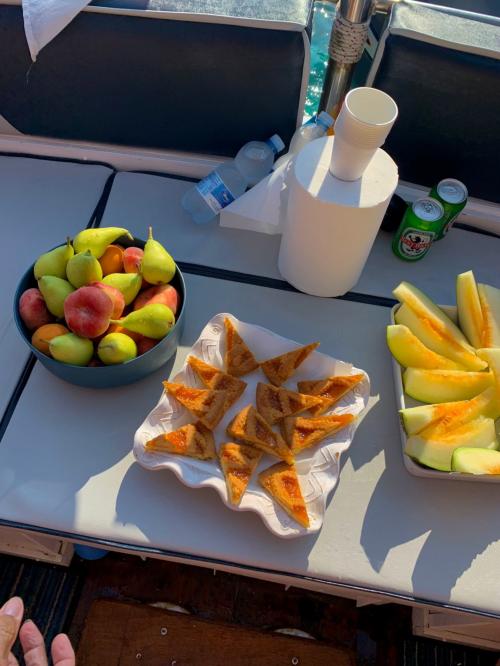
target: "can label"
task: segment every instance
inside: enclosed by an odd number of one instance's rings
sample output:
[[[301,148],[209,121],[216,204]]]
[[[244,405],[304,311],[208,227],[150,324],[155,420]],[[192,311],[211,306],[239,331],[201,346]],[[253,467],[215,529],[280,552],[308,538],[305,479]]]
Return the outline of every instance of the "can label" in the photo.
[[[424,256],[429,249],[435,238],[436,234],[431,231],[427,231],[412,227],[407,227],[403,232],[399,240],[399,250],[400,254],[410,259],[416,260]]]
[[[197,184],[196,188],[207,204],[215,214],[219,213],[221,209],[233,202],[235,198],[218,173],[214,172],[206,177]]]
[[[458,217],[459,213],[457,213],[451,217],[449,221],[447,221],[441,233],[443,237],[450,231]]]

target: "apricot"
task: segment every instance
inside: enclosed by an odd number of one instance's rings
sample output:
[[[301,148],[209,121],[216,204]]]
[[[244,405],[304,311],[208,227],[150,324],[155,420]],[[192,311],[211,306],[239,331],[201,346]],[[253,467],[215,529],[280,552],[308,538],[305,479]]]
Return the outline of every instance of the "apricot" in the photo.
[[[145,353],[151,349],[157,344],[158,344],[159,340],[155,340],[144,336],[140,336],[140,339],[136,341],[137,345],[137,354],[140,355]],[[127,332],[129,335],[131,333]]]
[[[137,343],[144,337],[141,334],[130,331],[122,326],[118,324],[111,324],[108,328],[105,333],[106,335],[112,333],[122,333],[127,335],[131,338]]]
[[[124,251],[121,246],[111,244],[107,248],[103,255],[100,257],[99,262],[101,265],[103,276],[113,273],[119,273],[123,271],[123,257]]]
[[[144,255],[144,251],[140,248],[134,247],[129,247],[124,251],[123,258],[123,264],[125,272],[130,273],[139,273],[141,269],[141,263]]]
[[[51,323],[40,326],[33,334],[31,342],[34,347],[48,356],[51,356],[49,348],[49,343],[52,338],[69,333],[69,330],[64,326],[60,324],[53,324]]]

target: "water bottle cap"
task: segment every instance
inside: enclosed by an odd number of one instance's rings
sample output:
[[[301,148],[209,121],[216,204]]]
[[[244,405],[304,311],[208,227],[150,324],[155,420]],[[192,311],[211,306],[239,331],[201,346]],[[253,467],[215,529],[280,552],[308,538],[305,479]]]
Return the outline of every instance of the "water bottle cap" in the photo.
[[[280,136],[276,134],[273,134],[268,141],[272,146],[276,153],[276,154],[281,152],[285,147],[285,145]]]
[[[318,114],[316,122],[321,125],[325,126],[323,127],[329,128],[333,126],[334,122],[334,120],[331,115],[326,112],[327,111],[323,111]]]

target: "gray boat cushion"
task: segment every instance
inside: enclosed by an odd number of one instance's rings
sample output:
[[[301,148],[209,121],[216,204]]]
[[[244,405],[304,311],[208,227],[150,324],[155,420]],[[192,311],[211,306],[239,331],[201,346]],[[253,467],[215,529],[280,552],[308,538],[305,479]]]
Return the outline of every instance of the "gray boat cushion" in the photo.
[[[257,2],[253,0],[95,0],[90,5],[101,7],[183,13],[195,15],[210,15],[217,17],[237,18],[252,22],[273,22],[278,21],[297,25],[297,29],[306,27],[309,23],[312,4],[309,0],[261,0]]]

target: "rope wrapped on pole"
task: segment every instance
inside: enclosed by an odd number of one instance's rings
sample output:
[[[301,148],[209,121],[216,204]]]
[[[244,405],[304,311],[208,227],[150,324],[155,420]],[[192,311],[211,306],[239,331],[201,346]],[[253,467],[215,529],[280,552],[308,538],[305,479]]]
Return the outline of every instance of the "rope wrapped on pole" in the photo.
[[[354,64],[358,62],[362,55],[368,34],[369,20],[363,23],[354,23],[344,18],[337,12],[332,30],[329,47],[329,57],[333,60],[340,64]]]

